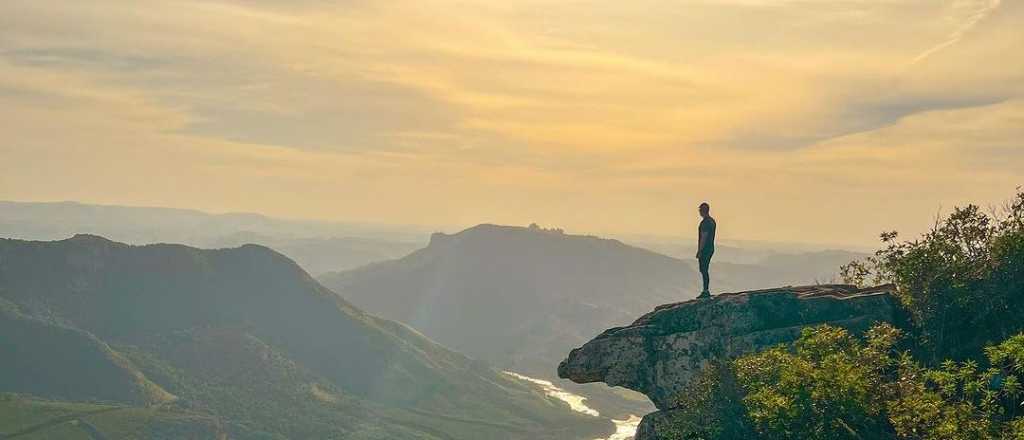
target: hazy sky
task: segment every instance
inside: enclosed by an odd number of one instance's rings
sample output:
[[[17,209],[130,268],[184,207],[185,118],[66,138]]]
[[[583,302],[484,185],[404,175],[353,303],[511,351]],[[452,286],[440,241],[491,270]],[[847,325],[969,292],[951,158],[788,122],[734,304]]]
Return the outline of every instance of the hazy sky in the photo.
[[[920,232],[940,208],[968,201],[988,204],[1007,199],[1024,180],[1024,2],[1013,0],[593,0],[428,0],[70,1],[2,0],[0,8],[0,200],[61,200],[258,212],[277,216],[432,225],[536,222],[580,232],[693,233],[696,203],[708,199],[725,238],[871,243],[882,229]]]

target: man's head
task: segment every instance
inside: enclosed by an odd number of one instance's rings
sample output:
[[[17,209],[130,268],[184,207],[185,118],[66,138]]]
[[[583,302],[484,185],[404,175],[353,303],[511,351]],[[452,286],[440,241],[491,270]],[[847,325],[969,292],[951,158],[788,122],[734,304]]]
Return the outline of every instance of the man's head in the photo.
[[[709,215],[710,207],[708,203],[704,202],[699,205],[699,212],[702,217],[706,217]]]

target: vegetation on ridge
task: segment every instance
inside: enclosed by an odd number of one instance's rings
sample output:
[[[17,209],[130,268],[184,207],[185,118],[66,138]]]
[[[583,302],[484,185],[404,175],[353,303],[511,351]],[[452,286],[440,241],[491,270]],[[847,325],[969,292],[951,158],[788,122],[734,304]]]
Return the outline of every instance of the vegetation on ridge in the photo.
[[[1000,214],[986,214],[975,204],[959,208],[919,239],[900,243],[895,232],[883,233],[881,237],[886,247],[878,251],[875,256],[843,266],[841,271],[846,281],[864,285],[867,281],[896,283],[897,297],[913,323],[908,329],[914,333],[921,356],[933,363],[946,358],[961,359],[980,358],[985,345],[999,342],[1020,331],[1024,314],[1024,191],[1020,191]]]

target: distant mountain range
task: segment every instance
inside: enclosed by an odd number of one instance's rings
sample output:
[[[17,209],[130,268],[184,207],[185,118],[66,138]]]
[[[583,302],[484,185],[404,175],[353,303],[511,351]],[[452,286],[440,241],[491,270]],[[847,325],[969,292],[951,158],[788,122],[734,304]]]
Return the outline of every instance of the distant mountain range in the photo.
[[[213,214],[194,210],[85,204],[74,202],[35,203],[0,201],[0,237],[36,240],[56,240],[83,233],[98,235],[117,241],[132,244],[177,243],[206,248],[236,247],[245,244],[259,244],[273,248],[295,260],[307,271],[314,274],[353,268],[377,261],[401,257],[422,246],[429,233],[412,227],[279,219],[251,213]]]
[[[263,246],[248,245],[232,249],[202,250],[179,245],[130,246],[87,234],[52,242],[0,239],[0,386],[0,390],[59,401],[105,401],[134,408],[155,407],[203,418],[233,438],[461,439],[554,439],[593,438],[612,429],[609,422],[571,412],[566,404],[548,398],[536,388],[432,342],[405,325],[368,315],[320,284],[289,259]],[[18,409],[33,403],[20,398]]]
[[[398,241],[374,238],[354,237],[324,237],[284,238],[248,232],[240,232],[213,239],[204,247],[216,248],[237,247],[246,244],[257,244],[269,247],[286,255],[297,262],[303,269],[312,274],[318,275],[342,269],[355,268],[375,262],[398,258],[406,255],[423,246],[420,241]]]
[[[307,271],[317,276],[327,273],[352,269],[375,262],[400,258],[422,247],[431,232],[423,227],[281,219],[252,213],[213,214],[197,210],[89,204],[74,202],[20,202],[0,201],[0,237],[36,240],[59,240],[84,232],[131,244],[177,243],[204,248],[236,247],[245,244],[258,244],[273,248],[299,263]],[[787,270],[791,269],[774,264],[788,257],[814,256],[800,262],[799,275],[817,274],[797,282],[804,283],[827,279],[835,274],[835,260],[849,260],[864,255],[823,245],[739,241],[726,241],[717,245],[716,261],[767,266]],[[695,241],[682,238],[632,234],[623,236],[625,242],[666,255],[687,260],[694,254]]]
[[[724,240],[720,243],[716,243],[715,260],[721,262],[725,262],[741,264],[771,264],[771,260],[779,256],[784,256],[843,254],[849,256],[864,256],[868,252],[858,247],[850,249],[835,245],[770,242],[766,243],[747,241]],[[680,259],[688,259],[694,256],[696,249],[696,240],[683,241],[676,239],[664,239],[660,241],[644,237],[639,237],[635,240],[627,239],[622,240],[637,246]],[[835,270],[833,266],[828,270]]]

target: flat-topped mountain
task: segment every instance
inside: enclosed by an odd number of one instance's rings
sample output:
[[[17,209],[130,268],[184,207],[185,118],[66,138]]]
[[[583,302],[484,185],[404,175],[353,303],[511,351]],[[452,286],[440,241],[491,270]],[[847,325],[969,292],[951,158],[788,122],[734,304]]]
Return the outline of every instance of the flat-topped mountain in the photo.
[[[63,241],[43,242],[0,239],[0,373],[0,392],[16,392],[54,399],[173,405],[223,420],[232,438],[515,439],[595,437],[612,427],[606,422],[572,413],[566,405],[548,398],[535,388],[434,343],[404,325],[368,315],[315,281],[292,261],[266,247],[250,245],[232,249],[204,250],[178,245],[129,246],[86,234]]]
[[[611,386],[619,386],[645,393],[661,411],[672,411],[675,399],[697,373],[712,361],[728,359],[775,345],[795,341],[804,327],[822,324],[829,324],[860,332],[879,322],[893,322],[896,308],[891,286],[862,289],[846,285],[801,286],[723,294],[706,300],[693,300],[661,306],[639,318],[630,325],[607,330],[580,347],[572,350],[558,368],[558,376],[580,383],[603,382]],[[647,420],[658,417],[656,413],[647,417],[643,426],[651,424]]]
[[[624,323],[657,304],[694,297],[700,290],[693,264],[611,240],[568,234],[550,230],[481,224],[453,235],[434,233],[428,246],[403,258],[321,277],[325,284],[368,312],[409,324],[431,338],[454,349],[526,373],[548,373],[568,349],[583,342],[590,334],[617,323]]]

